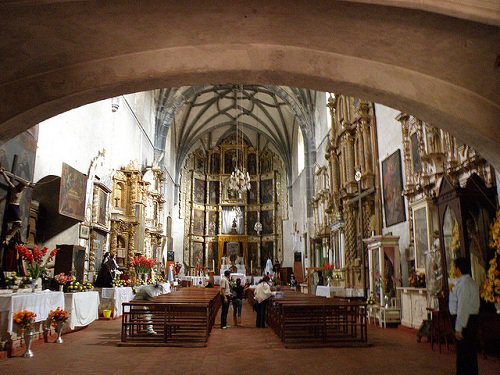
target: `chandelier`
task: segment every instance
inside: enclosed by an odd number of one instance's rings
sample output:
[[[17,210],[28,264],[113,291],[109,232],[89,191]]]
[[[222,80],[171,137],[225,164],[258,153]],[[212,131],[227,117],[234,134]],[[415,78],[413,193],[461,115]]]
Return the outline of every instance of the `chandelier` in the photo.
[[[239,116],[236,114],[236,143],[238,148],[239,142],[238,138],[241,137],[241,154],[236,149],[236,161],[235,170],[232,172],[228,182],[228,189],[238,194],[239,198],[241,198],[242,194],[245,193],[251,189],[250,178],[249,173],[242,167],[240,170],[240,162],[243,166],[244,159],[243,132],[238,125],[238,120]],[[240,116],[241,114],[241,106],[238,106],[238,93],[242,93],[242,86],[240,86],[239,91],[235,91],[235,106],[240,109]],[[241,160],[239,160],[239,155],[241,155]]]

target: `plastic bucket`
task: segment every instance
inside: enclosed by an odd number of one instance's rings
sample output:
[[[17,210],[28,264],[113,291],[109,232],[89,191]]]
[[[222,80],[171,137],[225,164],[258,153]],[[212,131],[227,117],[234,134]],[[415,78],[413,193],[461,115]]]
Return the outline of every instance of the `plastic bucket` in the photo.
[[[103,315],[105,319],[109,319],[111,318],[112,310],[103,310]]]

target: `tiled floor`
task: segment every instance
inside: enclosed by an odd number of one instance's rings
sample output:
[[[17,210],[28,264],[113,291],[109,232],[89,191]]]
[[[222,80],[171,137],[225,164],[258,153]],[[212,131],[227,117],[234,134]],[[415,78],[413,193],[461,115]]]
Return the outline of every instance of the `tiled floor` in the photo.
[[[362,348],[285,349],[275,334],[269,329],[255,329],[254,313],[246,303],[243,310],[243,326],[222,330],[214,326],[207,348],[150,348],[116,347],[120,334],[120,320],[95,322],[89,327],[81,331],[65,335],[63,345],[49,344],[38,341],[34,346],[35,357],[31,359],[16,357],[0,361],[0,375],[23,374],[33,375],[42,374],[183,374],[231,374],[235,375],[256,374],[260,375],[301,374],[353,374],[366,375],[377,374],[392,375],[449,375],[455,373],[455,352],[444,349],[441,355],[436,349],[432,352],[429,343],[417,343],[413,332],[394,328],[383,329],[370,324],[368,335],[371,346]],[[487,359],[479,358],[480,375],[500,374],[500,358],[491,357]]]

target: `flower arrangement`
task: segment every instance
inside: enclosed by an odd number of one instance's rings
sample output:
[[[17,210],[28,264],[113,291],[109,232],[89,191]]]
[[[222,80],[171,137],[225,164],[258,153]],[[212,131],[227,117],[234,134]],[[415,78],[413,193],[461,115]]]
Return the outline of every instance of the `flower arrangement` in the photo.
[[[146,257],[142,255],[133,258],[131,263],[135,270],[136,274],[143,274],[147,273],[156,266],[156,259],[152,258],[146,258]]]
[[[35,322],[36,314],[33,312],[27,310],[23,310],[23,311],[16,312],[13,317],[13,320],[21,329],[26,330],[31,330],[32,327]]]
[[[480,290],[480,295],[485,301],[500,304],[500,270],[499,266],[500,254],[500,210],[497,210],[495,222],[490,227],[490,232],[489,247],[495,249],[493,257],[489,262],[490,267],[489,267],[485,281],[482,284]]]
[[[56,275],[55,274],[54,278],[57,283],[61,285],[63,285],[73,280],[72,276],[68,275],[65,275],[65,273],[60,273]]]
[[[334,271],[335,270],[335,266],[334,265],[327,262],[327,264],[326,262],[323,268],[325,273],[325,276],[332,279]]]
[[[45,247],[40,250],[36,246],[30,249],[23,245],[17,245],[16,250],[21,257],[27,264],[27,269],[31,277],[35,280],[45,275],[46,271],[47,263],[52,261],[57,253],[58,249],[53,249],[46,260],[45,257],[48,251],[48,247]]]
[[[67,311],[63,310],[59,307],[57,307],[56,310],[51,310],[48,316],[47,320],[54,326],[56,326],[58,322],[64,322],[69,319],[69,315],[70,315]]]

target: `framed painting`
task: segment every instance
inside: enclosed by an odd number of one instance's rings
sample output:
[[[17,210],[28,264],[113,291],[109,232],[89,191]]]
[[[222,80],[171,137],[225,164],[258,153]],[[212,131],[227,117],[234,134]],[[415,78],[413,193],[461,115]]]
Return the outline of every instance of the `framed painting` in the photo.
[[[202,266],[204,265],[203,248],[203,243],[201,242],[193,242],[192,245],[192,266],[198,266],[196,265]]]
[[[383,189],[384,207],[384,211],[386,226],[390,226],[405,221],[405,212],[404,197],[402,196],[403,186],[401,164],[401,152],[398,148],[398,150],[385,159],[382,163]]]
[[[267,242],[262,242],[261,249],[261,256],[260,261],[261,269],[264,270],[267,261],[269,258],[272,262],[274,258],[274,242],[272,241],[265,241]]]
[[[195,203],[201,203],[201,204],[205,203],[205,181],[203,180],[198,179],[194,179],[194,189],[193,198]]]
[[[412,160],[413,172],[417,173],[422,172],[422,165],[419,150],[419,146],[418,137],[417,133],[413,133],[410,138],[411,142],[411,154]]]
[[[82,224],[80,224],[79,233],[79,237],[83,239],[89,239],[90,233],[90,227],[86,225]]]
[[[59,214],[70,217],[79,221],[84,221],[87,178],[84,174],[64,163],[63,163],[62,167],[60,187],[59,206]]]
[[[258,256],[258,243],[254,242],[249,242],[248,245],[248,262],[249,264],[253,264],[255,268],[257,266]]]
[[[262,180],[260,185],[261,201],[262,204],[271,203],[273,202],[274,190],[274,183],[273,179],[268,179],[270,180]]]
[[[265,211],[261,211],[262,234],[262,235],[273,234],[274,231],[273,226],[273,212],[272,210],[269,210]]]
[[[254,235],[258,233],[254,231],[255,223],[256,223],[258,219],[258,212],[256,211],[247,211],[247,235]]]
[[[421,207],[414,210],[414,221],[415,255],[415,261],[416,263],[415,268],[425,270],[425,266],[426,252],[429,249],[427,217],[426,207]]]
[[[93,222],[99,224],[100,226],[107,227],[108,202],[109,192],[105,190],[102,186],[98,185],[94,185],[94,201],[97,202],[97,209],[95,213],[95,217],[93,217]]]
[[[227,150],[224,154],[224,174],[230,174],[235,170],[236,166],[237,157],[236,150],[234,149],[229,149],[231,150]]]
[[[208,214],[208,232],[207,230],[208,235],[214,236],[218,234],[218,212],[216,211],[209,211]]]
[[[263,174],[268,173],[272,171],[272,158],[271,156],[268,156],[261,158],[260,164],[260,168],[261,174]]]
[[[205,171],[205,158],[202,157],[197,155],[195,159],[195,169],[197,172],[204,173]]]
[[[220,170],[220,154],[218,153],[212,153],[210,157],[210,173],[213,174],[219,174]]]
[[[251,187],[249,191],[248,192],[248,204],[257,204],[257,186],[258,186],[256,181],[251,181],[250,183]]]
[[[252,175],[256,175],[257,173],[257,157],[255,153],[249,153],[247,157],[247,169],[249,174]]]
[[[218,204],[219,202],[219,181],[210,181],[209,184],[209,203],[212,204]]]
[[[196,210],[195,208],[193,216],[193,234],[196,235],[200,235],[200,236],[204,234],[205,220],[205,211],[201,210]]]

